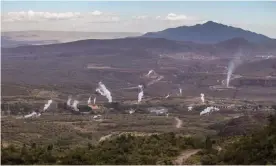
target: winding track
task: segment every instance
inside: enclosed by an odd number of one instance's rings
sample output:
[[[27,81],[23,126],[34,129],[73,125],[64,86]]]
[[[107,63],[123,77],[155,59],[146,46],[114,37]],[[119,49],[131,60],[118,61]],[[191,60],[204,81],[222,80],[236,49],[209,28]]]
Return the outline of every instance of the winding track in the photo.
[[[176,122],[177,122],[175,126],[177,128],[181,128],[182,127],[183,121],[177,117],[175,117]]]
[[[177,165],[182,165],[188,158],[194,154],[195,154],[199,151],[201,150],[199,149],[188,149],[184,151],[175,159],[177,160],[174,160],[174,164]]]

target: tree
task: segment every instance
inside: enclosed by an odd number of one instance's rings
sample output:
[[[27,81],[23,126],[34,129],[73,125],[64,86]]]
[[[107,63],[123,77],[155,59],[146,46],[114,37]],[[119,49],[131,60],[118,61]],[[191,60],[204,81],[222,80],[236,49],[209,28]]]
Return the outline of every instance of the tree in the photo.
[[[32,143],[31,147],[32,149],[36,149],[36,143]]]
[[[53,144],[51,144],[47,146],[47,151],[52,151],[53,147]]]
[[[206,154],[208,155],[204,155],[201,159],[201,163],[204,165],[216,165],[217,163],[217,157],[215,155],[211,154]]]
[[[207,150],[211,150],[212,148],[212,142],[209,136],[207,136],[205,142],[205,147]]]
[[[90,143],[88,143],[88,150],[92,150],[94,148],[92,144]]]

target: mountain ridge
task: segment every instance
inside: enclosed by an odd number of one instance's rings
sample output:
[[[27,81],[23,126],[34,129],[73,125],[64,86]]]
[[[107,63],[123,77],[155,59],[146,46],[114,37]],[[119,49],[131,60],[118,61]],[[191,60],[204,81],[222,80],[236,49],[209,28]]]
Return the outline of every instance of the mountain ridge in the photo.
[[[209,21],[203,24],[197,24],[193,26],[181,26],[174,28],[169,28],[162,31],[154,32],[149,32],[143,35],[142,37],[158,38],[165,38],[170,40],[183,41],[190,41],[198,43],[206,43],[213,44],[228,40],[234,38],[243,38],[251,42],[258,43],[267,42],[275,39],[270,38],[264,35],[253,32],[239,28],[218,23],[211,21]]]

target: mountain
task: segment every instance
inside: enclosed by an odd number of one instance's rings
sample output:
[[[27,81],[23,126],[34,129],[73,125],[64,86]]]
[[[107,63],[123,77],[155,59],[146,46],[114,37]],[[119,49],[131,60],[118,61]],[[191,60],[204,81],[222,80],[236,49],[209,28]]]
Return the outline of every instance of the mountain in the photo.
[[[42,87],[50,90],[57,89],[65,93],[64,98],[68,98],[68,94],[81,94],[88,90],[95,89],[98,81],[103,80],[106,85],[112,89],[116,100],[131,96],[136,99],[137,93],[121,91],[120,88],[135,86],[138,84],[143,84],[148,80],[142,76],[152,69],[159,74],[166,78],[145,93],[148,96],[163,96],[180,84],[188,90],[187,94],[197,94],[202,92],[198,87],[206,87],[217,83],[218,79],[225,79],[224,66],[227,66],[230,59],[238,52],[240,47],[246,48],[246,53],[250,52],[249,56],[253,58],[257,55],[276,55],[275,49],[273,50],[273,43],[271,43],[271,49],[265,49],[259,44],[253,44],[244,39],[240,38],[230,40],[215,44],[201,44],[190,42],[168,40],[163,38],[136,38],[110,39],[106,40],[92,39],[63,43],[44,45],[35,45],[21,46],[14,48],[1,48],[1,79],[6,85],[15,84],[29,85]],[[269,66],[262,75],[274,75],[273,70],[273,63],[269,61]],[[250,74],[250,67],[243,70]],[[264,97],[271,97],[271,95],[264,92]],[[211,74],[206,77],[203,75],[207,71]],[[263,62],[265,64],[259,65],[258,70],[268,62]],[[190,87],[196,87],[191,90]]]
[[[54,40],[38,40],[34,41],[28,40],[17,40],[11,39],[11,38],[6,36],[2,36],[1,39],[1,48],[10,48],[22,46],[35,45],[40,45],[51,44],[58,43],[58,41]]]
[[[260,44],[251,42],[243,38],[234,38],[227,40],[214,44],[202,44],[193,42],[181,41],[170,40],[163,38],[130,37],[127,38],[113,39],[94,39],[82,40],[65,43],[59,43],[44,45],[32,45],[20,46],[16,48],[2,48],[2,52],[3,56],[21,56],[26,55],[31,56],[35,55],[44,56],[59,56],[64,57],[77,56],[89,56],[95,54],[99,55],[114,54],[129,54],[129,56],[138,56],[142,57],[148,54],[156,54],[154,55],[163,54],[181,54],[185,53],[190,54],[195,54],[203,56],[211,56],[228,57],[233,55],[239,51],[244,51],[249,53],[253,56],[257,54],[276,54],[276,43],[274,39],[270,42],[264,42]],[[145,54],[140,54],[142,52]]]
[[[207,46],[190,42],[181,42],[175,41],[159,38],[140,38],[137,37],[133,38],[109,39],[108,40],[102,39],[96,39],[82,40],[65,43],[61,43],[44,45],[35,45],[23,46],[15,48],[2,48],[3,53],[7,52],[11,53],[12,52],[20,53],[25,54],[24,53],[28,54],[31,50],[32,54],[39,53],[41,56],[45,54],[45,55],[49,56],[49,52],[56,54],[63,53],[69,54],[73,54],[77,52],[81,52],[83,54],[91,53],[96,54],[107,54],[119,52],[123,52],[131,50],[139,50],[153,52],[181,52],[190,51],[192,52],[203,48],[207,48]]]
[[[1,32],[2,42],[1,48],[2,47],[15,47],[25,45],[34,45],[51,44],[69,42],[88,39],[113,39],[127,37],[136,36],[140,36],[141,34],[140,33],[128,32],[88,32],[68,31],[11,31],[7,32]]]
[[[243,38],[249,41],[250,42],[258,43],[267,42],[274,39],[272,39],[263,35],[248,31],[238,28],[217,23],[210,21],[206,22],[208,23],[201,24],[197,24],[193,26],[184,26],[173,28],[166,29],[162,31],[156,32],[151,32],[147,33],[142,37],[160,38],[164,38],[172,40],[181,41],[190,41],[200,43],[216,43],[234,38]]]

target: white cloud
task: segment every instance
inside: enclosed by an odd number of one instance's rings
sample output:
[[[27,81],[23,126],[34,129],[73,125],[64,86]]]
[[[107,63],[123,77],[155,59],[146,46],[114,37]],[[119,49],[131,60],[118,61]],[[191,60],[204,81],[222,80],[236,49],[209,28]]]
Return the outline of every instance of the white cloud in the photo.
[[[179,14],[179,15],[174,13],[170,13],[165,16],[148,16],[144,15],[136,16],[131,17],[136,20],[144,20],[148,19],[152,20],[156,19],[154,20],[169,21],[167,20],[172,21],[179,21],[188,20],[190,21],[194,19],[194,18],[186,16],[187,15]]]
[[[156,16],[155,19],[157,19],[157,20],[162,18],[160,17],[162,16]]]
[[[25,21],[39,21],[58,20],[67,20],[81,18],[85,18],[90,17],[92,18],[98,16],[103,16],[110,17],[110,15],[109,14],[105,14],[101,12],[96,10],[96,11],[86,13],[74,12],[37,12],[30,10],[28,11],[12,12],[4,13],[2,16],[2,21],[5,22]],[[114,17],[112,17],[112,20],[114,20]],[[115,20],[118,19],[117,17]]]
[[[91,12],[91,14],[97,16],[98,15],[102,15],[102,12],[96,10],[96,11]]]
[[[148,16],[142,15],[140,16],[134,16],[131,18],[139,20],[143,20],[148,18]]]
[[[35,21],[52,20],[59,20],[70,19],[80,17],[81,14],[78,12],[66,12],[62,13],[50,12],[35,12],[31,10],[27,11],[15,12],[8,12],[8,13],[3,15],[2,20],[3,18],[3,22],[23,21]]]
[[[167,28],[171,28],[186,25],[193,25],[211,20],[215,22],[220,22],[222,20],[216,21],[211,19],[203,16],[201,18],[189,15],[185,15],[184,13],[166,13],[163,15],[143,15],[143,14],[135,16],[125,15],[119,15],[115,13],[102,12],[97,10],[88,12],[41,12],[29,10],[30,11],[5,12],[1,12],[2,23],[1,27],[3,31],[41,30],[62,31],[83,31],[106,32],[150,32],[163,30]],[[275,24],[261,25],[256,25],[258,24],[251,25],[242,22],[237,23],[237,21],[235,26],[247,29],[268,35],[275,38]],[[223,22],[222,23],[226,24],[231,25],[231,23]]]
[[[153,15],[139,15],[135,16],[123,15],[119,15],[115,13],[103,12],[98,10],[87,12],[40,12],[29,10],[31,11],[22,11],[14,12],[2,13],[2,31],[11,31],[34,30],[40,30],[63,31],[83,31],[106,32],[138,32],[159,31],[164,29],[169,28],[186,25],[191,25],[199,21],[193,17],[180,14],[169,13],[169,14],[155,16]]]
[[[169,13],[166,17],[165,19],[167,20],[176,21],[182,20],[186,20],[189,18],[185,15],[178,15],[174,13]]]

